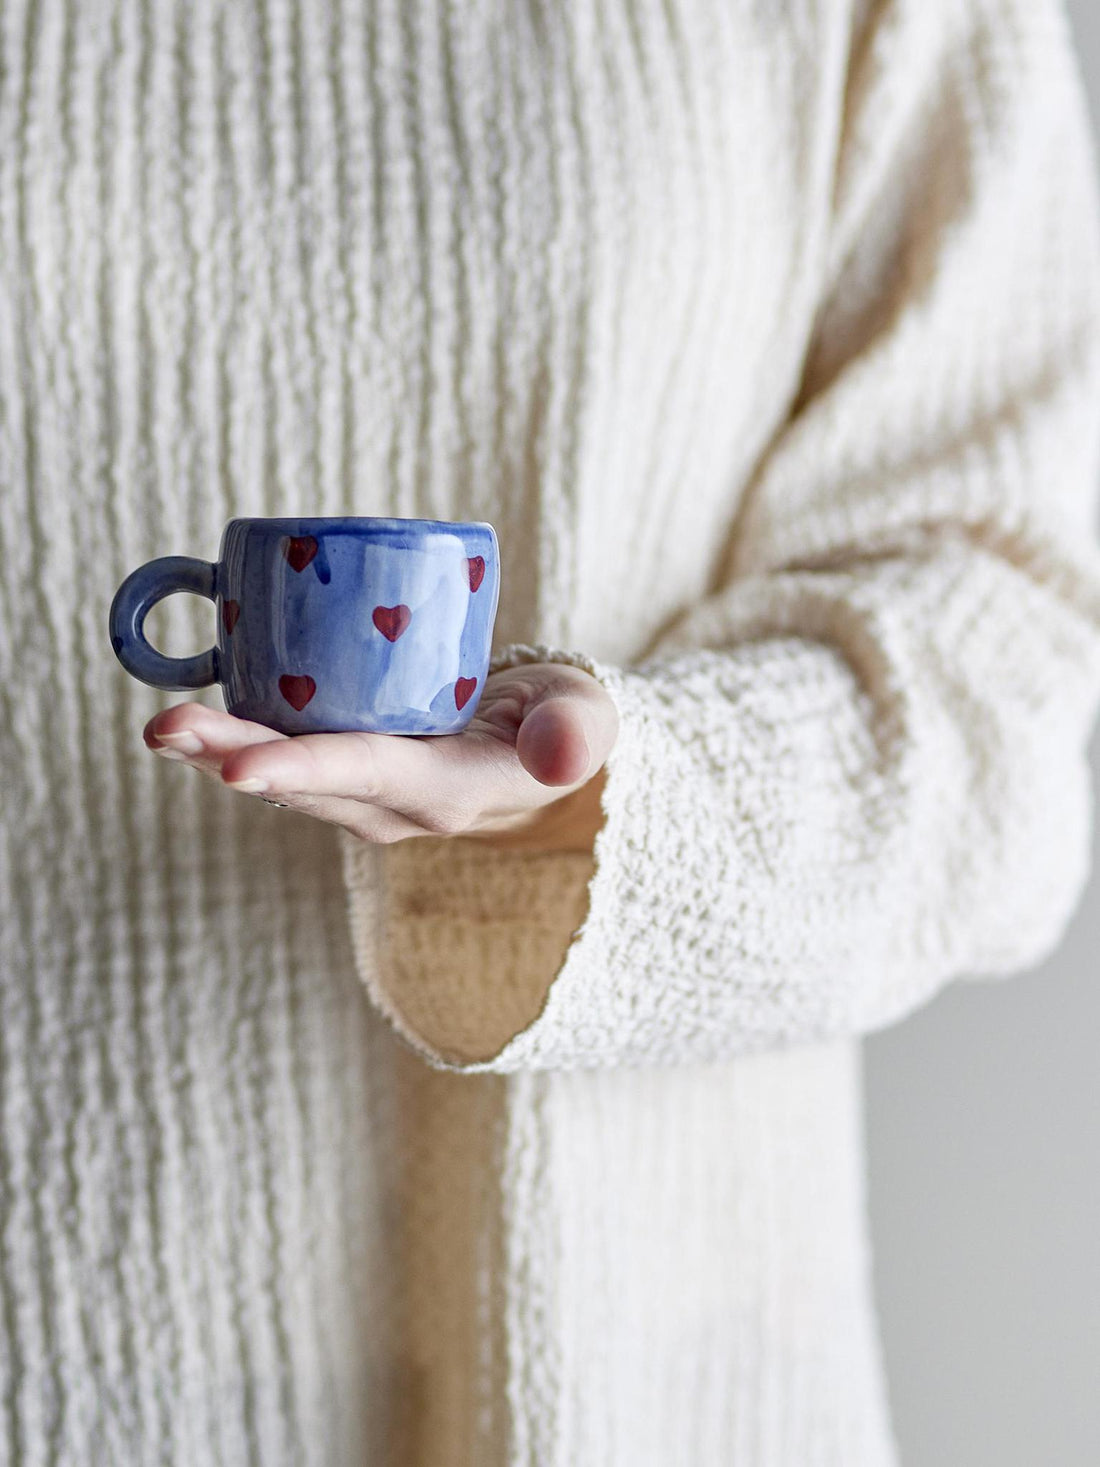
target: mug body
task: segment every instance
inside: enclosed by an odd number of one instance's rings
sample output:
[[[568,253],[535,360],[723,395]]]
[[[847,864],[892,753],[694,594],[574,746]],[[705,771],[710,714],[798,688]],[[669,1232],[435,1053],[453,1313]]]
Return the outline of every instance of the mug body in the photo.
[[[460,731],[474,715],[486,678],[499,591],[499,551],[491,524],[375,517],[234,518],[224,528],[215,578],[217,610],[217,672],[228,712],[289,734],[349,730],[407,734],[446,734]]]

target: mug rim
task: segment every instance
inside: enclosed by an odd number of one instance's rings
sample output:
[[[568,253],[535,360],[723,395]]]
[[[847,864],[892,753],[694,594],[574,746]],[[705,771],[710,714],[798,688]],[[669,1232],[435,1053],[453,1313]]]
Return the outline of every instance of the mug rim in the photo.
[[[420,527],[451,532],[460,529],[484,529],[495,535],[495,529],[489,521],[453,521],[412,517],[376,516],[300,516],[292,517],[238,516],[227,521],[225,528],[236,525],[251,526],[255,525],[294,530],[304,525],[315,525],[331,529],[340,526],[357,526],[366,529],[374,526],[403,528]]]

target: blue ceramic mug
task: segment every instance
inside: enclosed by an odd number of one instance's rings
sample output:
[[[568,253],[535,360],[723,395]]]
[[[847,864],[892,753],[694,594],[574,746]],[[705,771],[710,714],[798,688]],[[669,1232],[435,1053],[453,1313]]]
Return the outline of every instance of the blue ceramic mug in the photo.
[[[484,687],[499,593],[499,554],[495,532],[489,523],[368,517],[234,518],[224,528],[217,564],[186,556],[160,557],[135,569],[117,590],[108,616],[112,646],[124,668],[137,679],[158,688],[184,690],[220,683],[228,712],[289,734],[353,730],[401,734],[447,734],[461,731],[474,715]],[[179,590],[206,596],[217,605],[217,645],[190,658],[167,657],[153,648],[142,633],[145,616],[157,601]]]

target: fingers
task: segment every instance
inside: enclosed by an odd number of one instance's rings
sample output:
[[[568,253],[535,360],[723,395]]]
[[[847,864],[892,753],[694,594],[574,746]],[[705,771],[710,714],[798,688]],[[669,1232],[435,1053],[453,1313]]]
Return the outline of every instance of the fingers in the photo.
[[[148,723],[143,733],[145,743],[164,758],[186,762],[207,777],[223,781],[223,768],[228,759],[243,750],[269,744],[299,742],[273,729],[193,703],[184,703],[163,711]],[[387,844],[407,837],[430,833],[400,813],[339,795],[277,790],[270,795],[291,810],[337,825],[372,843]],[[243,789],[258,799],[261,792],[257,786]]]
[[[193,702],[161,711],[145,728],[145,743],[164,757],[184,760],[239,792],[262,796],[349,830],[367,840],[382,842],[427,834],[459,835],[488,821],[524,816],[559,798],[553,791],[586,784],[603,765],[618,734],[618,714],[613,700],[595,679],[577,669],[523,667],[487,689],[486,715],[455,736],[408,736],[358,732],[288,735]]]
[[[482,733],[467,731],[454,736],[408,736],[353,732],[303,735],[278,746],[249,747],[226,759],[221,775],[227,785],[297,803],[300,797],[342,796],[388,811],[413,823],[420,834],[460,834],[478,819],[487,806],[522,810],[531,796],[518,786],[532,783],[517,761],[514,749]]]
[[[618,714],[611,697],[594,683],[592,690],[586,689],[581,693],[555,694],[538,701],[526,714],[516,736],[516,751],[523,766],[540,783],[554,787],[580,783],[590,779],[604,764],[618,734]]]
[[[143,737],[147,746],[168,759],[185,759],[208,772],[219,772],[226,754],[260,743],[286,741],[288,736],[260,724],[192,702],[175,705],[157,714],[144,728]]]
[[[416,790],[436,776],[436,761],[425,742],[400,736],[358,732],[303,734],[276,744],[249,744],[231,752],[221,768],[224,781],[234,787],[296,792],[313,796],[339,795],[361,800],[386,802],[402,788]]]
[[[517,733],[516,750],[521,762],[528,773],[545,785],[564,786],[583,780],[591,762],[591,755],[586,735],[586,728],[576,699],[552,698],[540,703],[527,714]]]
[[[349,829],[367,839],[382,841],[459,829],[463,823],[461,781],[445,777],[444,761],[429,747],[433,740],[354,732],[290,736],[195,703],[177,705],[158,714],[143,731],[146,744],[164,758],[182,761],[238,792],[275,799],[286,806]]]

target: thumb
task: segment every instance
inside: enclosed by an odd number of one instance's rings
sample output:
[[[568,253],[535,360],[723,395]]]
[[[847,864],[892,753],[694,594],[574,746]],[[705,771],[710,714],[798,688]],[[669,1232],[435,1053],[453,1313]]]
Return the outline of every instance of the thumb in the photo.
[[[591,690],[564,693],[559,689],[545,696],[528,708],[516,736],[516,751],[523,768],[542,784],[553,786],[565,786],[584,783],[595,775],[607,759],[618,733],[618,713],[611,696],[589,675],[585,675],[592,684]]]

